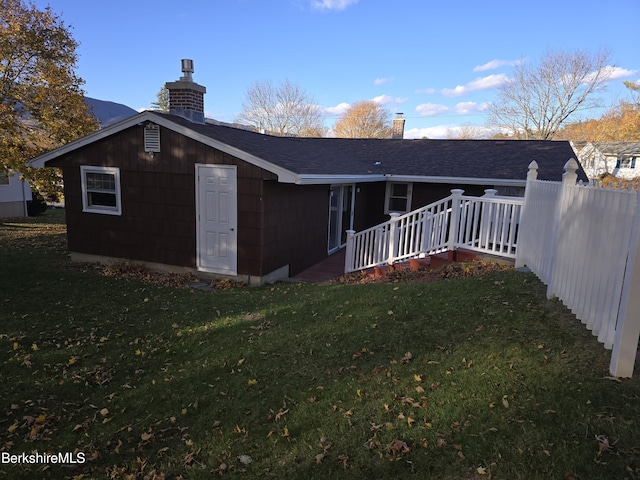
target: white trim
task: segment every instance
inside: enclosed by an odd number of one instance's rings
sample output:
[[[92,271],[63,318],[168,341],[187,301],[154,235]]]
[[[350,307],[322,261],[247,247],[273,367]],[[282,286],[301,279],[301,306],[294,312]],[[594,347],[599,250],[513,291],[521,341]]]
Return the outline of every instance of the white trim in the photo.
[[[386,181],[397,182],[431,183],[457,184],[478,185],[490,185],[513,186],[526,186],[526,180],[505,179],[485,178],[457,177],[423,176],[399,175],[390,175],[385,175]]]
[[[108,167],[84,165],[80,167],[81,184],[82,194],[83,212],[88,213],[93,213],[111,215],[121,215],[122,213],[120,178],[120,169],[116,167]],[[88,193],[89,193],[86,182],[86,173],[91,173],[110,174],[114,175],[115,189],[113,193],[115,196],[116,203],[115,207],[90,205],[89,202]]]
[[[325,184],[334,185],[362,183],[384,182],[387,181],[386,176],[381,174],[361,175],[334,175],[312,174],[302,174],[297,176],[296,184],[301,185],[320,185]]]

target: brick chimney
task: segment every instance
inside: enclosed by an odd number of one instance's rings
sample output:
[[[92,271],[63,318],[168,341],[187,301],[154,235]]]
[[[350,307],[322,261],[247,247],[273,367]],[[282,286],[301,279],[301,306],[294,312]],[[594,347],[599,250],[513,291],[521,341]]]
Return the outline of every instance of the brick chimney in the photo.
[[[169,113],[181,116],[195,123],[205,123],[204,116],[204,100],[203,98],[207,88],[194,82],[192,78],[193,69],[193,60],[189,59],[182,59],[181,63],[183,75],[180,79],[174,82],[167,82],[165,86],[169,92]]]
[[[392,139],[403,139],[404,134],[404,130],[405,120],[403,117],[403,113],[396,113],[396,117],[393,121],[392,134]]]

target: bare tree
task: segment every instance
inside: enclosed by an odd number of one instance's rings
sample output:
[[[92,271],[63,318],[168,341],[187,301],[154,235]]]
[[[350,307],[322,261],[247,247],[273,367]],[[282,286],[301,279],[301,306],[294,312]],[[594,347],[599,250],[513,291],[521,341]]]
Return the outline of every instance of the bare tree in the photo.
[[[467,125],[461,125],[457,127],[452,127],[447,130],[446,139],[482,139],[488,137],[488,129],[479,126],[466,124]]]
[[[587,109],[600,106],[600,101],[593,95],[605,88],[611,74],[611,69],[608,65],[611,54],[606,50],[601,50],[593,55],[583,51],[567,52],[563,51],[546,53],[538,64],[523,63],[515,66],[513,78],[501,87],[496,102],[492,105],[490,124],[511,130],[513,137],[524,139],[551,139],[560,128],[580,109]]]
[[[357,102],[350,106],[337,121],[334,127],[334,133],[336,137],[345,138],[391,138],[392,130],[390,116],[390,112],[371,100]]]
[[[236,120],[241,123],[247,124],[262,132],[282,136],[319,137],[326,135],[326,129],[323,124],[323,118],[321,110],[300,86],[287,80],[279,86],[275,86],[269,81],[258,81],[248,89],[243,105],[243,110]]]

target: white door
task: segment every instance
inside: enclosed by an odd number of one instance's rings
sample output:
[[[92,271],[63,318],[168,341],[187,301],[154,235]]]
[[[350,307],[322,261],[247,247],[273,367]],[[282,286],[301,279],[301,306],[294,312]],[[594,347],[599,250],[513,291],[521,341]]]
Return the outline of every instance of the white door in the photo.
[[[236,166],[218,165],[196,165],[197,227],[197,268],[208,272],[232,275],[237,275],[237,193]]]

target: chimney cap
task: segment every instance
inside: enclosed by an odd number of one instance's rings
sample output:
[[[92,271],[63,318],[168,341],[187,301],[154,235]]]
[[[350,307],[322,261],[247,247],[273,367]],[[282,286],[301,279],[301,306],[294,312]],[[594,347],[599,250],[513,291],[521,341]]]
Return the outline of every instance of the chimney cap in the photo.
[[[190,80],[192,79],[192,75],[194,72],[194,63],[192,59],[181,59],[181,69],[184,74],[184,76],[180,79],[183,80]]]
[[[397,112],[396,114],[396,118],[402,118],[403,114],[403,112]]]

